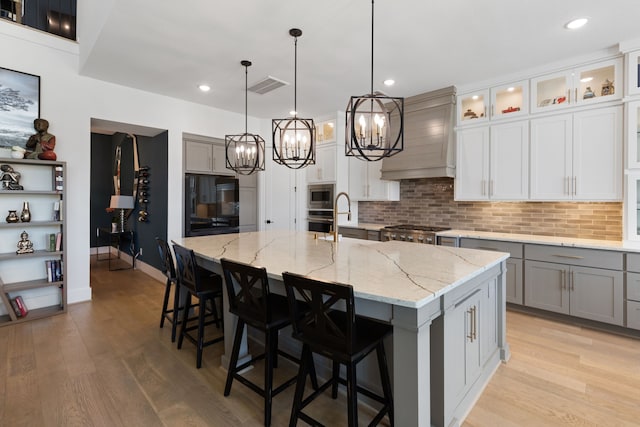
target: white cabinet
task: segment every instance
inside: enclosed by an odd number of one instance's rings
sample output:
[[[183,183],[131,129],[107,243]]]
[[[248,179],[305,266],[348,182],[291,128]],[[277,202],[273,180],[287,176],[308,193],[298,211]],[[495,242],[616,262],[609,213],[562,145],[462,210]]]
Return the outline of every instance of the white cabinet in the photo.
[[[531,109],[533,113],[556,110],[574,106],[586,105],[601,102],[617,100],[622,98],[621,86],[617,88],[622,82],[622,58],[617,58],[610,60],[604,61],[531,79]]]
[[[531,189],[530,198],[536,200],[622,200],[622,107],[608,107],[583,111],[577,113],[552,116],[531,120]]]
[[[457,161],[457,172],[455,190],[456,200],[526,200],[528,196],[528,149],[529,141],[527,120],[489,126],[458,130]]]
[[[478,124],[490,120],[497,120],[511,118],[516,118],[528,114],[529,94],[529,84],[528,80],[525,80],[459,95],[458,95],[457,118],[458,126]]]
[[[616,325],[622,326],[624,322],[624,285],[622,268],[623,264],[621,253],[610,251],[526,244],[525,249],[525,305],[532,307]]]
[[[626,65],[626,88],[625,93],[630,96],[640,95],[640,50],[635,50],[630,52],[626,53],[625,57]]]
[[[257,206],[257,174],[250,175],[239,175],[239,204],[240,208],[239,213],[239,228],[240,232],[257,231],[257,219],[258,215]]]
[[[316,161],[315,165],[310,165],[306,167],[307,177],[307,183],[313,183],[336,182],[336,144],[332,143],[326,143],[324,144],[318,144],[316,148]]]
[[[382,162],[380,161],[375,162],[363,161],[351,156],[349,159],[349,195],[353,201],[398,201],[400,197],[399,181],[394,181],[384,180],[380,179]]]
[[[224,175],[232,176],[236,174],[231,170],[226,168],[225,148],[224,144],[193,141],[185,140],[185,172]]]
[[[20,174],[19,184],[23,186],[23,190],[0,190],[0,211],[5,213],[14,209],[19,217],[24,203],[29,202],[30,220],[23,222],[6,222],[3,214],[0,224],[0,326],[46,317],[65,312],[67,297],[67,260],[65,256],[66,240],[66,225],[64,220],[65,200],[66,163],[57,161],[3,159],[0,163],[9,165],[16,172]],[[32,245],[33,252],[17,254],[16,249],[23,231],[28,232],[28,239]],[[24,316],[18,316],[12,307],[11,301],[20,296],[29,312]]]

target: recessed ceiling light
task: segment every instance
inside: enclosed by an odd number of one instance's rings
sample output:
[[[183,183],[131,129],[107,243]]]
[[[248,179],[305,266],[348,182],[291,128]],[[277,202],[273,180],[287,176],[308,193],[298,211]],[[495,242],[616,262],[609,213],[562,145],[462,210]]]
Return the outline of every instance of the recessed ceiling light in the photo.
[[[565,28],[571,30],[580,28],[585,25],[588,21],[588,18],[582,17],[584,18],[578,18],[573,20],[569,22],[565,25]]]
[[[584,83],[589,82],[593,80],[593,77],[586,77],[581,79],[580,78],[580,82]]]
[[[479,98],[479,96],[477,95],[473,95],[472,98],[474,100],[478,100]]]
[[[510,87],[508,88],[507,89],[508,92],[512,92],[516,89],[514,87]]]
[[[386,86],[391,86],[395,84],[395,80],[391,79],[388,79],[384,80],[383,84]]]
[[[205,84],[202,84],[197,87],[201,90],[201,91],[206,92],[210,91],[210,86]]]
[[[297,112],[295,110],[291,110],[289,113],[290,116],[293,117],[297,116]]]

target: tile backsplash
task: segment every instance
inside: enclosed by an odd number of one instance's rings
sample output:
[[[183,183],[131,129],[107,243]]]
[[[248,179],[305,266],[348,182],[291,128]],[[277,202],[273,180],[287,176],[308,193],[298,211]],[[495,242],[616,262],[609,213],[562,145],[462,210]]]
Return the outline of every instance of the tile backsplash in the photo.
[[[400,184],[400,202],[358,202],[358,221],[369,223],[398,224],[410,224],[450,227],[456,229],[510,233],[515,233],[591,239],[622,240],[622,218],[623,202],[454,202],[453,192],[454,180],[450,178],[427,178],[423,179],[402,180]]]

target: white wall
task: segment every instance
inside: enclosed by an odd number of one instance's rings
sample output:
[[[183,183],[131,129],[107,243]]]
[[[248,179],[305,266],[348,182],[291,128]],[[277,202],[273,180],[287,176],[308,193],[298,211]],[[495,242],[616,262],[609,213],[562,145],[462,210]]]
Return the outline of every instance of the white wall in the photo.
[[[89,244],[90,120],[95,118],[168,130],[168,201],[182,200],[182,175],[183,171],[182,148],[182,132],[222,138],[229,133],[235,133],[244,126],[244,115],[224,111],[85,77],[78,74],[79,58],[79,47],[76,43],[9,22],[0,22],[0,44],[3,48],[1,67],[41,76],[41,116],[50,122],[49,131],[56,136],[58,159],[67,162],[66,186],[68,233],[67,239],[68,303],[90,300],[91,296],[89,281]],[[168,203],[168,216],[167,237],[171,239],[181,236],[182,203]],[[249,131],[260,126],[260,120],[249,118]]]

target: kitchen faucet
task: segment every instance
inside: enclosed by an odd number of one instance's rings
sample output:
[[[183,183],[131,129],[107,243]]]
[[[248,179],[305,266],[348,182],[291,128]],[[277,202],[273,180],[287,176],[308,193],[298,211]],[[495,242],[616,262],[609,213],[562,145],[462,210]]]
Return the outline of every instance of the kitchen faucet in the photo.
[[[351,204],[349,195],[345,192],[341,192],[336,195],[334,202],[333,215],[333,241],[338,243],[338,214],[347,214],[348,221],[352,220],[351,219]],[[343,194],[346,198],[348,203],[348,212],[338,212],[338,200]]]

